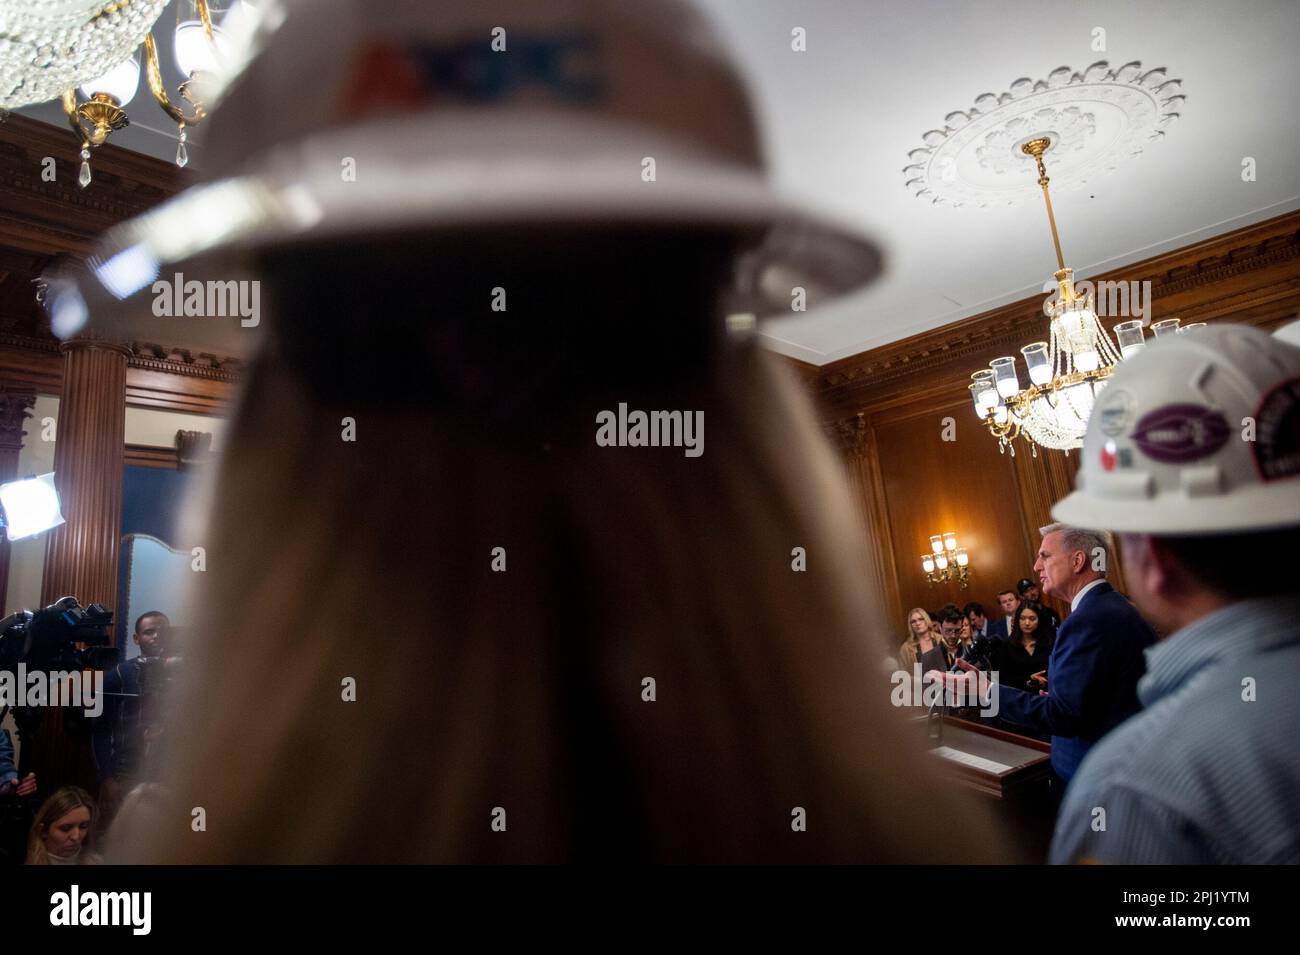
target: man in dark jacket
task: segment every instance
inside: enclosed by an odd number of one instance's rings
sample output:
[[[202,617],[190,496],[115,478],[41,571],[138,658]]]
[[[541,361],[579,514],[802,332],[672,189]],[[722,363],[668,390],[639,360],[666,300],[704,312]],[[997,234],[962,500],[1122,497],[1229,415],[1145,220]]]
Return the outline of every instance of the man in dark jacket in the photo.
[[[1110,730],[1140,709],[1135,687],[1145,670],[1143,651],[1155,642],[1155,635],[1130,602],[1104,579],[1109,549],[1104,535],[1055,523],[1042,529],[1043,539],[1035,566],[1045,594],[1071,603],[1071,613],[1060,627],[1049,661],[1049,690],[1043,694],[993,684],[991,704],[1003,720],[1051,735],[1053,770],[1068,783],[1089,748]]]
[[[942,638],[938,644],[919,658],[923,674],[932,670],[948,671],[960,659],[967,659],[971,644],[961,639],[963,615],[955,606],[948,606],[939,611],[937,618]]]
[[[103,712],[96,720],[93,733],[93,750],[101,784],[101,795],[111,804],[117,802],[137,776],[151,730],[147,724],[150,715],[145,712],[141,677],[144,666],[161,666],[169,623],[167,616],[159,611],[149,611],[136,619],[133,638],[140,648],[140,655],[118,664],[105,675]]]

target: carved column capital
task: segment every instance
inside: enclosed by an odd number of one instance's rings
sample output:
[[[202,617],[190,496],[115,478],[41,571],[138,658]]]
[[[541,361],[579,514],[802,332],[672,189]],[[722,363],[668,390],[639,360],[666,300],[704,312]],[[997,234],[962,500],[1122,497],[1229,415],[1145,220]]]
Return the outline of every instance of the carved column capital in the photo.
[[[16,453],[21,451],[25,434],[24,426],[27,419],[31,416],[36,396],[32,391],[11,391],[0,385],[0,452],[7,451]]]
[[[87,350],[101,350],[119,354],[125,359],[131,357],[132,351],[129,344],[118,340],[105,337],[89,330],[59,344],[60,352],[66,354],[72,351]]]
[[[851,457],[861,454],[867,446],[868,426],[864,412],[860,412],[855,415],[832,422],[830,428],[832,440],[838,445],[846,457]]]
[[[212,433],[196,431],[177,430],[175,441],[178,454],[178,460],[179,470],[188,470],[207,461],[211,455]]]

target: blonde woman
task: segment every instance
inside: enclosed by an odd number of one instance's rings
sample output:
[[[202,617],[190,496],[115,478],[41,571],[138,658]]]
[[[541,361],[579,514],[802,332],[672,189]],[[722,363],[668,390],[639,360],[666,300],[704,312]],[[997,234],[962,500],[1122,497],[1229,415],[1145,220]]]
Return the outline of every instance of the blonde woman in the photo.
[[[85,790],[74,786],[66,786],[57,790],[42,804],[35,817],[29,834],[26,861],[27,865],[82,865],[97,864],[101,858],[92,850],[98,813],[95,802]]]
[[[929,614],[924,608],[914,607],[909,612],[906,619],[908,637],[898,649],[898,659],[900,668],[910,673],[922,655],[938,645],[938,639],[936,635],[936,627]]]
[[[220,464],[201,503],[208,572],[197,576],[198,621],[169,726],[162,782],[175,797],[161,824],[122,848],[121,858],[172,862],[993,861],[1002,843],[961,793],[940,784],[885,693],[863,696],[885,650],[860,635],[882,610],[846,481],[808,402],[752,336],[728,337],[723,319],[737,274],[752,276],[745,294],[787,296],[794,260],[822,255],[822,283],[875,264],[874,252],[822,236],[800,217],[777,223],[759,209],[723,214],[750,192],[714,188],[738,162],[758,170],[756,131],[739,82],[688,6],[592,2],[529,14],[537,29],[591,29],[608,40],[609,97],[557,103],[555,90],[531,89],[501,107],[474,97],[387,98],[379,125],[361,125],[369,99],[328,128],[372,174],[341,186],[329,148],[282,140],[323,130],[280,122],[258,67],[246,70],[211,119],[213,140],[248,149],[245,125],[277,147],[276,177],[295,148],[313,164],[292,202],[255,204],[240,215],[292,212],[294,228],[316,207],[311,239],[268,231],[250,265],[262,281],[265,343],[247,370]],[[400,44],[454,42],[511,14],[498,5],[401,0],[386,7],[384,26]],[[353,42],[335,3],[311,3],[270,36],[264,56],[278,68],[315,36]],[[648,190],[635,173],[649,138],[731,160],[697,181],[674,158],[672,187]],[[668,440],[646,440],[649,414],[671,429]],[[191,831],[191,807],[206,808],[208,831]],[[471,124],[431,149],[447,123]]]
[[[939,839],[924,821],[932,812],[976,814],[959,793],[930,779],[920,751],[906,744],[885,694],[863,698],[861,687],[883,648],[863,643],[859,621],[879,616],[879,597],[859,584],[871,574],[839,467],[798,390],[752,342],[726,343],[698,314],[629,351],[607,349],[602,318],[558,309],[567,283],[619,297],[628,322],[646,328],[669,302],[653,293],[651,276],[672,273],[677,304],[705,299],[709,245],[689,238],[622,235],[615,242],[505,243],[497,268],[486,270],[472,258],[490,253],[472,242],[319,250],[267,262],[281,306],[280,343],[252,366],[210,496],[208,588],[173,740],[182,741],[163,780],[180,791],[175,823],[140,841],[133,859],[203,862],[552,861],[577,859],[950,861],[992,858],[984,822],[973,819]],[[593,421],[623,393],[650,407],[701,409],[711,435],[708,453],[692,459],[677,449],[607,449],[592,440]],[[479,356],[473,340],[484,320],[459,320],[488,273],[532,291],[555,321],[520,321]],[[418,312],[419,282],[392,282],[378,311],[367,283],[330,287],[317,275],[417,267],[430,271],[448,311],[427,329],[392,324]],[[406,360],[362,347],[380,320],[402,339],[443,342]],[[200,804],[221,831],[192,834],[183,807]],[[338,438],[343,415],[365,423],[365,451]],[[820,825],[791,839],[794,807],[818,814]],[[795,545],[818,558],[816,574],[791,570]],[[899,821],[896,805],[925,806]],[[470,382],[496,399],[480,404]]]

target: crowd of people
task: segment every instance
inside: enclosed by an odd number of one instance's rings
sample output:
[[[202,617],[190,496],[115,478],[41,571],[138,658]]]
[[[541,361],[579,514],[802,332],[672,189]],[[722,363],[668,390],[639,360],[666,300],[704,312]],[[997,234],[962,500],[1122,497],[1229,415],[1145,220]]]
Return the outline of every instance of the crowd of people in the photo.
[[[336,4],[287,20],[209,119],[212,140],[240,153],[205,169],[206,184],[295,168],[292,198],[249,204],[237,229],[211,225],[199,192],[105,243],[178,269],[197,250],[238,252],[264,279],[276,313],[245,373],[223,456],[201,501],[212,561],[195,600],[201,634],[174,691],[157,789],[131,785],[110,834],[109,857],[126,862],[238,863],[659,861],[1002,862],[1013,858],[986,808],[942,785],[922,740],[870,683],[894,638],[851,490],[808,398],[750,334],[729,331],[720,307],[745,276],[745,308],[788,307],[791,284],[827,299],[867,282],[881,262],[872,243],[766,191],[755,120],[738,73],[686,8],[661,17],[647,4],[580,4],[591,33],[579,84],[521,71],[500,103],[466,93],[467,71],[428,69],[410,59],[490,32],[489,6],[402,3],[370,26],[401,88],[359,97],[322,128],[270,116],[280,90],[322,79],[294,65],[355,63],[353,31],[329,29]],[[1121,365],[1101,396],[1084,444],[1079,489],[1054,508],[1029,578],[1000,594],[991,620],[981,604],[910,610],[899,661],[997,704],[998,719],[1051,740],[1051,768],[1068,785],[1052,853],[1057,861],[1300,861],[1297,610],[1289,573],[1300,488],[1300,352],[1254,329],[1227,325],[1157,342]],[[598,444],[591,423],[622,406],[697,410],[709,427],[708,453]],[[60,790],[36,813],[30,861],[93,859],[98,811],[83,791]],[[96,739],[104,794],[125,789],[146,736]],[[1107,582],[1108,531],[1119,532],[1132,603]],[[970,657],[976,641],[992,640],[1002,680],[978,686]],[[100,289],[91,312],[96,329],[121,330]],[[339,184],[337,155],[379,172]],[[1259,443],[1225,437],[1250,415],[1258,416]],[[510,289],[510,311],[487,308],[490,289]],[[662,182],[641,178],[642,156],[656,155]],[[356,423],[366,447],[340,439],[340,420]],[[535,29],[575,30],[538,8]],[[270,197],[275,176],[238,182]],[[194,806],[220,826],[190,826]],[[1071,607],[1061,621],[1042,596]],[[186,241],[159,232],[183,221]]]
[[[982,602],[971,601],[960,607],[952,602],[932,612],[917,606],[907,614],[907,637],[898,648],[896,660],[903,669],[910,671],[919,663],[923,673],[933,670],[951,670],[958,660],[970,660],[978,642],[991,641],[991,659],[1004,684],[1021,689],[1042,689],[1046,687],[1047,665],[1056,637],[1059,615],[1041,600],[1039,587],[1025,577],[1015,588],[997,594],[1004,616],[990,621]]]
[[[917,607],[908,615],[909,633],[897,655],[904,668],[911,664],[926,678],[980,669],[991,675],[997,690],[996,715],[986,719],[1020,734],[1052,741],[1052,765],[1060,781],[1067,784],[1090,747],[1111,729],[1138,710],[1137,685],[1143,673],[1142,653],[1155,641],[1155,634],[1128,599],[1114,591],[1105,576],[1115,547],[1107,534],[1055,523],[1041,529],[1042,540],[1034,570],[1041,584],[1027,577],[998,595],[1000,617],[990,620],[982,603],[948,604],[932,615]],[[1071,610],[1065,621],[1042,599],[1045,587],[1048,595],[1069,603]],[[963,707],[961,715],[975,719],[975,707]]]
[[[98,798],[79,785],[61,785],[45,796],[33,771],[19,777],[14,756],[14,745],[8,730],[0,729],[0,865],[18,862],[55,865],[96,864],[103,859],[96,846],[110,822],[120,831],[139,817],[143,799],[158,786],[152,781],[155,749],[166,726],[166,707],[160,691],[165,680],[161,672],[180,660],[170,639],[170,620],[162,611],[148,611],[136,619],[131,637],[139,653],[106,671],[102,692],[102,708],[92,725],[92,742]]]

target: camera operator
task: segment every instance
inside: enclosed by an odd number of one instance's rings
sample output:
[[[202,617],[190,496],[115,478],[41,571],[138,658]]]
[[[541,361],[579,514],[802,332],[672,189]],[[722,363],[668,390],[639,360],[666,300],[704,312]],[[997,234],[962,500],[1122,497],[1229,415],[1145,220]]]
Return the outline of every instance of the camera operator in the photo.
[[[105,674],[103,712],[96,721],[93,736],[93,749],[101,786],[101,800],[107,809],[115,808],[123,795],[139,778],[150,746],[162,732],[162,727],[155,718],[161,708],[151,705],[150,696],[162,679],[161,670],[174,662],[176,658],[167,656],[170,626],[169,618],[160,611],[149,611],[139,616],[135,622],[133,638],[141,650],[138,656],[120,663]]]

